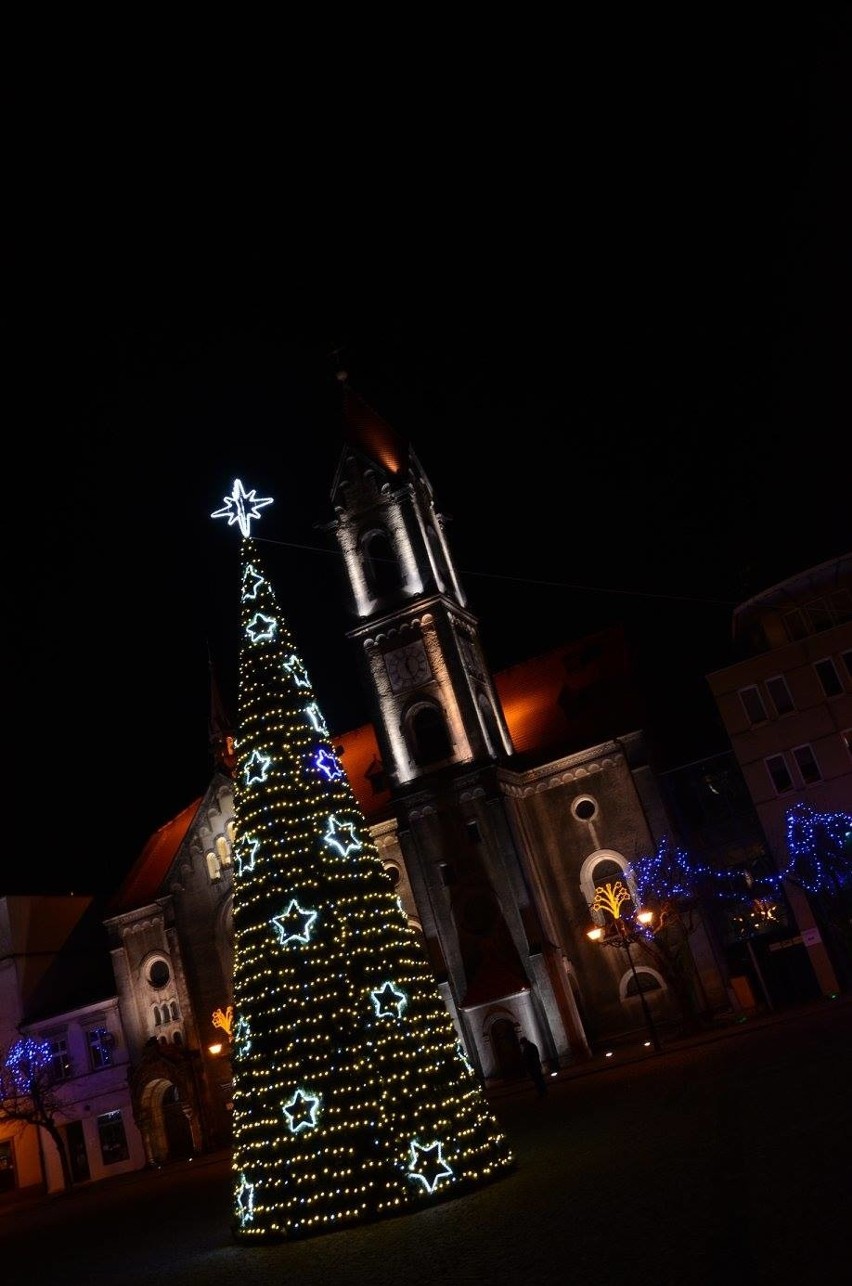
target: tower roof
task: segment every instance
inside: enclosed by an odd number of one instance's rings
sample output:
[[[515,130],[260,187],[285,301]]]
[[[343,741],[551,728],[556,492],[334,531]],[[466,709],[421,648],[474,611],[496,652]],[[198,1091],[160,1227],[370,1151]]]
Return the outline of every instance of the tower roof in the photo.
[[[352,390],[344,373],[340,373],[343,387],[343,407],[344,435],[348,444],[378,464],[390,474],[397,475],[407,471],[410,452],[408,440],[389,424],[359,395]]]

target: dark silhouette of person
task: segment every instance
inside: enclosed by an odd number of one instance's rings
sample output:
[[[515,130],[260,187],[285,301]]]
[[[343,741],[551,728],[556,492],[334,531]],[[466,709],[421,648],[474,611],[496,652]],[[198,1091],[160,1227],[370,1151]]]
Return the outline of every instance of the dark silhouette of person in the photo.
[[[540,1055],[537,1045],[524,1036],[520,1037],[520,1045],[526,1068],[535,1086],[538,1097],[547,1095],[547,1087],[541,1063]]]

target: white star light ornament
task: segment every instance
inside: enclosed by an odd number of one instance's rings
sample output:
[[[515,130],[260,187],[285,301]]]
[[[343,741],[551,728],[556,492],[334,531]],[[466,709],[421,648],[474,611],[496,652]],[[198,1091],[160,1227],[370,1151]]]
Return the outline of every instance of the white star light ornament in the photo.
[[[403,1011],[408,1003],[408,998],[405,992],[400,989],[391,981],[387,981],[381,988],[371,991],[370,995],[378,1017],[401,1017]]]
[[[300,1132],[317,1126],[321,1103],[320,1096],[309,1093],[300,1087],[291,1099],[283,1107],[283,1112],[287,1119],[288,1125],[292,1133],[296,1134]]]
[[[318,917],[318,912],[311,909],[305,909],[300,906],[297,900],[293,897],[282,915],[272,917],[272,923],[278,935],[279,945],[286,946],[295,943],[305,944],[309,942],[313,927]]]
[[[272,758],[262,755],[256,747],[244,766],[243,774],[246,787],[266,781]]]
[[[238,1019],[235,1025],[233,1038],[236,1052],[239,1057],[246,1057],[250,1051],[251,1047],[251,1033],[249,1023],[242,1014]]]
[[[264,577],[251,566],[247,566],[244,574],[243,597],[247,600],[256,600],[260,588],[264,583]]]
[[[408,1167],[409,1177],[422,1183],[428,1193],[433,1193],[441,1180],[453,1177],[453,1170],[447,1164],[442,1155],[442,1145],[438,1140],[428,1145],[423,1145],[413,1139],[410,1144],[411,1159]]]
[[[244,1173],[240,1173],[240,1185],[236,1194],[236,1207],[241,1226],[253,1220],[254,1216],[254,1185],[249,1183]]]
[[[258,499],[254,490],[246,492],[241,481],[235,478],[231,494],[224,497],[224,507],[210,514],[212,518],[226,517],[229,526],[237,523],[243,536],[250,537],[250,522],[261,517],[259,510],[273,502],[273,498]]]
[[[343,819],[339,820],[333,815],[328,818],[328,828],[323,838],[326,845],[333,848],[345,859],[350,853],[360,851],[363,846],[361,841],[356,837],[356,821]]]

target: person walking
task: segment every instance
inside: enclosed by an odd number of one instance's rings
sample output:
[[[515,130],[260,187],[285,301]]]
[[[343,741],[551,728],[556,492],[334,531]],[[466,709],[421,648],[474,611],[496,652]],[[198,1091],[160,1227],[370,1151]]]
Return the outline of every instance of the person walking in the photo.
[[[538,1097],[547,1095],[547,1087],[541,1063],[539,1050],[535,1043],[524,1036],[520,1037],[520,1045],[526,1068],[535,1086]]]

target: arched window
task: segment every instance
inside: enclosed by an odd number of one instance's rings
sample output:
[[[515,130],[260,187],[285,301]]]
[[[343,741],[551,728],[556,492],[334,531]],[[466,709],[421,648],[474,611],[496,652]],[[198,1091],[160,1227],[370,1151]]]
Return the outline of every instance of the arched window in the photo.
[[[659,977],[655,972],[637,966],[635,978],[632,974],[627,978],[623,994],[626,997],[638,996],[640,992],[649,992],[662,989]]]
[[[632,879],[628,874],[629,863],[621,854],[614,850],[596,850],[585,859],[580,870],[580,885],[582,896],[590,909],[595,899],[595,889],[608,883],[614,884],[620,880],[635,899],[636,892]],[[604,911],[591,913],[594,922],[603,925],[608,918]]]
[[[413,757],[417,764],[424,766],[444,760],[450,757],[452,750],[450,738],[442,712],[439,707],[431,703],[424,703],[419,705],[411,712],[409,726]]]
[[[362,559],[367,582],[373,594],[377,597],[383,597],[398,590],[402,584],[399,565],[396,554],[388,534],[384,529],[378,529],[366,534],[362,541]]]

